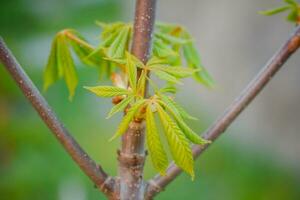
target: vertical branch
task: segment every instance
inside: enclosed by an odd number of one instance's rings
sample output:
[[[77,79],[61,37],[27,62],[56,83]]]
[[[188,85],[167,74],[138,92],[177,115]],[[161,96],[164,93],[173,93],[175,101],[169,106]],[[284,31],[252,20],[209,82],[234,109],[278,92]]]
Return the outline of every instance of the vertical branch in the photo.
[[[289,58],[293,54],[297,51],[300,46],[300,26],[298,26],[291,36],[279,50],[275,54],[256,76],[233,102],[215,122],[206,132],[203,137],[204,138],[213,142],[224,132],[239,115],[252,101],[269,82],[272,78]],[[179,175],[182,171],[173,162],[168,168],[165,176],[156,175],[149,183],[146,193],[146,199],[152,199],[155,195],[161,191]],[[208,144],[204,146],[194,145],[192,151],[195,159],[196,158],[207,149],[210,145]]]
[[[75,162],[81,169],[94,183],[100,190],[110,198],[114,200],[114,180],[105,173],[101,166],[94,162],[84,150],[80,146],[70,134],[69,132],[59,120],[39,91],[27,75],[20,65],[16,59],[7,47],[4,42],[0,36],[0,60],[3,64],[6,69],[10,74],[17,84],[25,96],[29,101],[56,138],[62,145],[66,151],[72,158]]]
[[[144,122],[135,122],[135,121],[130,124],[128,129],[122,137],[122,144],[121,149],[118,153],[119,166],[120,184],[120,198],[123,200],[137,200],[144,199],[145,185],[143,178],[143,173],[145,157],[144,141],[145,127]],[[154,23],[155,13],[155,8],[156,0],[137,0],[136,3],[132,49],[132,54],[134,55],[144,63],[147,62],[151,46],[151,41]],[[138,70],[138,77],[140,76],[141,70]]]

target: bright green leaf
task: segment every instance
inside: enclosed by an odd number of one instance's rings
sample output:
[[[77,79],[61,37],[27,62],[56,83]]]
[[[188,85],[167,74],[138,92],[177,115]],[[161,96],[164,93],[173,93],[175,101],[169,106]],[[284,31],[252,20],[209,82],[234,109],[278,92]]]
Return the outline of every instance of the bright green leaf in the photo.
[[[126,52],[126,61],[127,59],[126,68],[126,72],[129,79],[129,82],[131,87],[134,91],[136,90],[137,78],[137,69],[136,64],[133,59],[133,55],[130,55],[132,54]]]
[[[162,101],[168,105],[171,109],[183,118],[185,119],[196,120],[198,119],[192,116],[183,109],[185,108],[183,108],[170,97],[162,94],[158,95],[161,97]]]
[[[195,69],[200,69],[200,71],[194,74],[194,79],[208,87],[213,87],[214,83],[213,79],[211,77],[204,67],[202,66],[201,62],[200,57],[196,49],[192,43],[188,43],[183,46],[184,55],[188,65],[188,67]]]
[[[162,41],[163,40],[158,39],[154,39],[153,46],[153,54],[158,57],[161,58],[166,58],[168,61],[176,58],[177,56],[178,58],[178,53],[177,53],[167,44]]]
[[[202,138],[196,133],[186,124],[181,116],[181,115],[178,114],[178,110],[174,109],[174,107],[170,106],[173,104],[168,104],[164,102],[163,104],[166,108],[172,115],[176,121],[178,125],[181,129],[182,131],[189,140],[195,144],[203,145],[206,144],[210,143],[210,142]]]
[[[65,35],[60,33],[57,39],[57,59],[58,69],[63,71],[59,73],[64,75],[63,76],[67,85],[69,92],[69,98],[70,100],[74,96],[76,87],[77,87],[78,81],[77,75],[68,45],[68,42]]]
[[[105,48],[109,47],[116,39],[117,35],[118,37],[119,32],[115,32],[111,34],[107,36],[107,38],[102,41],[98,47],[91,52],[88,56],[88,58],[93,58],[95,56],[99,55],[103,55],[104,53]]]
[[[160,32],[155,32],[155,37],[156,37],[168,43],[173,45],[178,44],[185,44],[191,41],[191,40],[183,38],[176,37],[172,35]]]
[[[131,107],[123,118],[119,125],[117,130],[113,137],[109,140],[111,141],[116,138],[122,135],[127,129],[130,123],[134,118],[135,114],[139,111],[140,107],[144,104],[145,100],[143,99],[136,102],[136,103],[131,106],[133,107]]]
[[[162,93],[171,93],[175,94],[177,92],[177,88],[173,85],[168,85],[164,87],[159,90],[161,94]]]
[[[281,7],[269,10],[264,11],[260,11],[259,14],[265,15],[268,16],[275,15],[275,14],[283,12],[291,8],[289,7],[291,6],[283,6]]]
[[[138,81],[137,88],[137,93],[142,96],[146,95],[145,94],[146,84],[146,73],[148,73],[144,70],[142,70],[141,74]]]
[[[112,108],[107,117],[107,119],[111,117],[118,112],[123,111],[134,98],[134,96],[129,96],[127,97],[113,107]]]
[[[168,160],[159,136],[154,117],[153,113],[151,109],[151,105],[148,105],[147,109],[146,110],[146,140],[148,148],[149,153],[154,167],[157,171],[158,170],[161,175],[165,175],[165,172],[168,165]]]
[[[51,49],[47,64],[46,68],[44,72],[44,90],[46,91],[49,87],[50,86],[56,81],[57,81],[59,77],[58,76],[57,59],[57,38],[54,38],[53,43],[52,41]]]
[[[170,147],[173,158],[176,164],[185,171],[191,175],[192,179],[194,178],[194,168],[193,170],[194,162],[192,152],[188,142],[184,134],[174,121],[171,118],[163,109],[160,105],[157,105],[157,110],[161,120],[168,143]]]
[[[173,83],[182,84],[177,78],[172,75],[167,73],[163,71],[157,70],[152,70],[156,76],[157,75],[160,79]]]
[[[107,54],[108,57],[113,58],[123,58],[126,50],[127,50],[129,41],[130,29],[130,27],[128,26],[124,26],[120,31],[108,49]]]
[[[152,66],[150,68],[163,71],[174,76],[178,78],[184,78],[192,75],[196,72],[200,71],[200,69],[195,69],[187,68],[172,66],[156,65]]]
[[[92,92],[98,96],[103,97],[111,97],[116,96],[127,95],[131,92],[126,89],[112,86],[97,86],[95,87],[83,87],[86,89]]]

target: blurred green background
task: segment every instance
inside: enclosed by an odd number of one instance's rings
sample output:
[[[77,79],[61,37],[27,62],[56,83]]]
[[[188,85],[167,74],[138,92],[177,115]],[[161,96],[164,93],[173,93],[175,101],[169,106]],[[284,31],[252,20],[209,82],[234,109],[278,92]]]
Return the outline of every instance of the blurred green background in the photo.
[[[66,154],[31,107],[2,66],[0,66],[0,200],[25,200],[29,199],[60,200],[88,200],[105,199],[102,195]],[[229,130],[196,162],[196,180],[192,182],[186,174],[182,175],[157,197],[157,199],[198,199],[213,200],[217,199],[236,200],[283,200],[300,200],[300,179],[299,172],[290,168],[278,161],[278,156],[272,152],[254,145],[248,146],[232,137]],[[96,44],[100,29],[94,25],[95,20],[108,21],[129,20],[133,19],[133,1],[117,0],[42,0],[1,0],[0,5],[0,34],[5,40],[28,74],[40,89],[42,88],[42,73],[49,52],[51,40],[55,33],[64,28],[74,28],[89,38],[91,42]],[[93,85],[98,84],[96,69],[88,68],[77,62],[77,66],[80,76],[79,88],[73,102],[69,102],[66,88],[62,81],[54,85],[47,93],[43,93],[55,111],[84,149],[112,175],[116,175],[117,171],[116,152],[119,142],[107,142],[121,116],[116,117],[112,120],[105,120],[105,116],[111,106],[110,101],[97,98],[83,90],[82,85]],[[189,94],[179,96],[180,100],[186,108],[201,119],[192,125],[195,130],[204,131],[213,120],[216,115],[209,112],[209,105],[192,101],[194,95],[190,90]],[[150,163],[147,161],[146,172],[147,179],[155,174]],[[240,126],[235,132],[252,132]],[[206,108],[193,110],[192,105]],[[181,3],[177,6],[174,0],[174,7],[180,7]],[[158,18],[165,13],[158,13]],[[160,0],[158,6],[161,10]],[[104,79],[101,83],[108,82]],[[168,0],[169,5],[173,2]],[[196,1],[187,1],[191,3]]]

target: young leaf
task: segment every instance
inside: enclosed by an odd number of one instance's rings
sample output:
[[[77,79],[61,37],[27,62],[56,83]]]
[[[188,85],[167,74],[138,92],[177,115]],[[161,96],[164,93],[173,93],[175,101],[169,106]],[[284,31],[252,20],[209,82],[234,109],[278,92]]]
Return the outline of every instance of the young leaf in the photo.
[[[291,22],[297,22],[298,16],[298,8],[292,8],[286,19]]]
[[[156,65],[152,66],[150,68],[163,71],[172,75],[178,78],[184,78],[192,75],[196,72],[200,71],[200,69],[195,69],[187,68],[172,66]]]
[[[198,119],[194,117],[189,114],[178,104],[170,97],[162,94],[161,94],[159,95],[163,102],[167,104],[171,109],[183,118],[185,119],[196,120]]]
[[[52,41],[51,49],[47,64],[46,68],[44,72],[44,90],[46,91],[49,87],[50,86],[56,81],[57,81],[59,77],[58,78],[57,60],[57,38],[54,38],[53,43]]]
[[[112,43],[108,49],[107,54],[108,57],[113,58],[123,58],[124,54],[127,49],[129,36],[130,34],[130,26],[124,26],[120,31],[117,36]]]
[[[165,33],[169,33],[173,31],[175,29],[179,27],[180,27],[180,26],[176,24],[166,23],[161,22],[157,22],[155,25],[157,29],[158,29],[162,32]]]
[[[275,15],[275,14],[283,12],[291,8],[290,6],[283,6],[281,7],[269,10],[264,11],[260,11],[259,14],[265,15],[268,16]]]
[[[153,71],[160,79],[165,80],[172,83],[182,84],[177,78],[172,75],[167,73],[163,71],[157,70],[153,70]]]
[[[211,77],[204,67],[202,66],[201,62],[200,57],[197,51],[192,43],[188,43],[184,45],[183,48],[184,55],[189,67],[195,69],[200,69],[200,71],[196,73],[194,73],[194,79],[201,83],[208,87],[213,87],[214,83],[213,79]]]
[[[120,31],[121,28],[125,26],[125,23],[121,22],[110,23],[108,24],[109,23],[105,23],[98,21],[96,21],[96,24],[100,26],[103,30],[102,29],[101,36],[103,40],[104,38],[104,40],[109,37],[110,37],[110,35]]]
[[[114,135],[109,141],[111,141],[116,138],[122,135],[127,129],[130,123],[134,118],[135,114],[139,111],[140,107],[144,104],[145,100],[146,99],[143,99],[136,102],[132,106],[128,111],[121,121],[115,134]]]
[[[142,71],[137,84],[137,94],[141,95],[139,96],[143,96],[145,95],[146,81],[146,73],[148,73],[144,70],[142,70]]]
[[[166,58],[168,61],[174,59],[176,57],[178,57],[178,54],[167,44],[162,41],[163,40],[158,39],[154,39],[153,46],[153,54],[158,57],[161,58]]]
[[[126,52],[126,57],[127,61],[126,68],[126,72],[129,78],[129,82],[131,87],[135,92],[136,89],[137,76],[137,72],[136,63],[134,63],[133,56],[134,55],[130,55],[132,54]]]
[[[107,117],[106,117],[107,119],[111,117],[118,112],[123,111],[134,98],[134,96],[128,96],[119,103],[117,104],[113,107],[112,108]]]
[[[93,57],[87,57],[94,51],[94,47],[88,43],[82,35],[78,32],[74,30],[67,30],[66,36],[69,40],[71,45],[72,45],[74,51],[81,61],[86,64],[92,66],[98,66],[102,65],[103,59],[102,61],[102,56],[98,55]]]
[[[172,155],[176,164],[185,171],[191,175],[192,179],[194,178],[194,171],[193,167],[194,163],[192,152],[188,142],[184,134],[174,121],[172,119],[163,109],[160,105],[157,105],[157,110],[164,128],[166,137],[171,150]]]
[[[182,131],[189,140],[195,144],[203,145],[206,144],[210,143],[210,142],[202,138],[196,133],[185,123],[183,119],[174,109],[170,104],[165,103],[161,104],[170,112],[176,121],[178,125]]]
[[[88,58],[93,58],[95,56],[100,55],[98,54],[102,55],[105,49],[106,48],[110,46],[116,38],[118,36],[119,32],[113,32],[115,33],[109,34],[107,38],[102,41],[98,47],[91,52],[88,56]]]
[[[177,92],[177,88],[173,85],[168,85],[164,87],[159,90],[160,93],[171,93],[175,94]]]
[[[146,66],[151,67],[157,65],[168,65],[169,63],[169,61],[168,60],[163,58],[159,58],[155,56],[152,56],[148,61],[146,65]]]
[[[97,86],[95,87],[83,87],[86,89],[90,91],[98,96],[103,97],[111,97],[116,96],[127,95],[131,93],[127,89],[111,86]]]
[[[185,44],[191,41],[192,40],[190,40],[183,38],[176,37],[172,35],[160,32],[155,32],[155,37],[156,37],[168,43],[173,45],[178,44],[183,45],[181,44]]]
[[[146,140],[149,152],[153,165],[156,170],[158,170],[161,175],[165,175],[165,172],[168,165],[168,160],[159,136],[156,125],[153,113],[151,109],[151,105],[148,105],[146,111]]]
[[[78,81],[77,74],[74,65],[73,60],[71,56],[71,54],[69,50],[67,40],[65,35],[64,34],[60,34],[58,37],[57,44],[57,59],[58,69],[61,69],[66,83],[69,91],[69,99],[72,99],[73,95],[74,97],[76,86],[77,88]]]
[[[289,10],[289,13],[286,19],[291,22],[298,24],[299,24],[299,15],[300,17],[299,3],[297,1],[293,0],[284,0],[285,3],[288,4],[288,5],[273,9],[265,11],[259,12],[260,14],[267,15],[267,16],[274,15],[278,13],[285,12],[283,11]]]

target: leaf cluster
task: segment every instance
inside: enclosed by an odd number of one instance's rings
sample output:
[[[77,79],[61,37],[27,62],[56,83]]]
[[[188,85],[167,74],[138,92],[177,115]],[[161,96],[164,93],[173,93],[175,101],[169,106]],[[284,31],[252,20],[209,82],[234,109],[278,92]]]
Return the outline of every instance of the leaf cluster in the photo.
[[[44,75],[44,88],[46,89],[60,78],[64,79],[69,90],[70,98],[73,97],[78,81],[76,69],[75,69],[71,51],[72,50],[82,62],[89,66],[95,66],[109,74],[113,85],[107,86],[101,86],[85,87],[86,89],[100,97],[113,98],[115,104],[108,114],[107,118],[111,117],[117,113],[125,111],[125,115],[122,119],[114,135],[111,140],[121,136],[128,128],[131,122],[137,122],[146,121],[146,140],[150,156],[154,167],[164,176],[168,163],[168,158],[164,147],[162,144],[161,133],[166,138],[172,157],[176,164],[193,177],[194,177],[193,162],[193,155],[190,147],[190,143],[202,145],[209,143],[202,138],[187,125],[186,120],[193,120],[197,119],[187,113],[168,93],[177,93],[176,88],[177,84],[182,84],[181,79],[189,77],[192,77],[200,83],[208,87],[213,87],[213,81],[211,77],[202,65],[200,57],[190,34],[182,27],[177,25],[160,23],[156,25],[156,29],[153,38],[153,46],[150,58],[147,63],[143,63],[133,55],[129,53],[129,49],[132,39],[132,25],[120,22],[109,24],[98,22],[96,23],[103,29],[100,36],[102,42],[95,48],[85,40],[79,33],[74,30],[69,29],[59,32],[53,40],[52,47]],[[167,82],[165,87],[159,88],[149,75],[150,73]],[[146,97],[146,86],[148,82],[153,90],[153,94]],[[156,119],[158,119],[163,129],[160,133],[158,129]]]
[[[165,153],[154,117],[155,113],[158,113],[161,125],[164,127],[164,134],[167,139],[173,159],[177,165],[194,177],[193,164],[193,158],[191,150],[189,146],[190,142],[201,145],[208,143],[208,141],[204,140],[187,125],[185,119],[197,119],[190,115],[166,93],[172,91],[172,87],[166,87],[159,89],[155,87],[155,94],[148,98],[144,98],[145,85],[147,80],[154,84],[148,76],[146,71],[150,71],[156,74],[164,73],[177,79],[193,75],[196,70],[187,68],[164,66],[166,65],[158,58],[151,58],[145,65],[132,55],[126,52],[126,72],[128,80],[128,87],[126,87],[121,77],[116,75],[114,83],[120,87],[108,86],[85,87],[90,91],[101,97],[117,97],[122,100],[112,108],[108,115],[108,118],[117,113],[122,111],[127,108],[126,115],[124,116],[111,140],[120,136],[128,129],[130,122],[134,121],[138,122],[144,119],[146,120],[146,139],[149,153],[154,167],[164,176],[168,163],[167,154]],[[143,69],[141,75],[137,81],[137,68]]]

